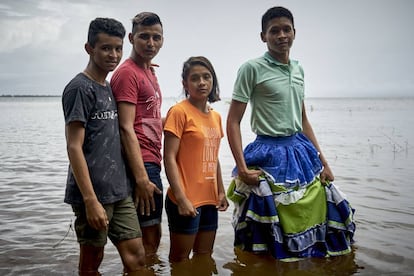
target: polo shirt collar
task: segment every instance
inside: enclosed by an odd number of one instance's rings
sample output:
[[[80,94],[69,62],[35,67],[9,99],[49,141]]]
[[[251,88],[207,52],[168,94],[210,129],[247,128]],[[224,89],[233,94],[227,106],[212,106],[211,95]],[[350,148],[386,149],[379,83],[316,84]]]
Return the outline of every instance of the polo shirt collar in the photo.
[[[271,63],[272,63],[279,66],[288,66],[291,64],[291,60],[290,58],[288,64],[285,64],[278,61],[274,58],[271,56],[269,52],[266,52],[264,55],[264,59]]]

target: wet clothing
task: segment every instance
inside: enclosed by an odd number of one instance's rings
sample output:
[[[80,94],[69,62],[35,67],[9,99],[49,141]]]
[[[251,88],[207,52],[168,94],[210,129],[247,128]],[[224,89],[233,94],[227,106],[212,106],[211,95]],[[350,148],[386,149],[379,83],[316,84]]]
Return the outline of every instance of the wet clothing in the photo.
[[[87,220],[85,206],[83,205],[73,205],[72,208],[76,217],[75,224],[75,229],[78,243],[84,245],[89,245],[97,247],[104,247],[107,242],[107,236],[115,245],[120,241],[143,237],[142,235],[139,223],[137,219],[135,207],[131,197],[127,197],[126,199],[110,204],[103,205],[107,215],[109,222],[108,228],[104,230],[98,230],[90,226]]]
[[[131,192],[131,183],[126,173],[126,165],[122,154],[117,110],[116,103],[113,97],[111,89],[108,83],[104,86],[87,78],[84,74],[80,73],[72,79],[65,88],[62,96],[62,100],[65,122],[67,124],[77,121],[83,123],[85,130],[85,135],[83,149],[91,180],[96,196],[101,204],[110,204],[126,198]],[[83,199],[73,174],[71,166],[69,166],[67,180],[65,196],[64,202],[71,204],[83,204]]]
[[[168,112],[165,122],[164,131],[168,131],[180,139],[180,147],[177,156],[177,162],[181,184],[183,191],[195,208],[205,205],[215,205],[219,202],[217,182],[217,173],[218,157],[220,142],[224,134],[222,128],[220,114],[211,109],[208,113],[203,113],[195,107],[186,99],[172,107]],[[167,192],[170,199],[175,203],[177,203],[170,187]]]
[[[153,66],[146,69],[140,67],[130,58],[122,63],[114,72],[111,78],[111,85],[115,98],[117,102],[127,102],[135,105],[134,131],[138,140],[143,162],[150,181],[156,185],[163,192],[163,187],[160,174],[162,157],[161,153],[162,141],[162,123],[161,110],[162,96],[156,75]],[[163,207],[163,194],[154,193],[154,197],[156,209],[151,211],[150,215],[143,215],[138,212],[137,213],[141,226],[146,227],[159,224],[161,223]]]
[[[259,186],[249,186],[239,180],[236,167],[233,171],[233,179],[228,189],[228,196],[235,204],[233,223],[235,234],[234,245],[248,251],[269,253],[277,259],[290,260],[297,258],[335,256],[351,252],[355,226],[353,217],[354,210],[344,196],[332,182],[325,186],[318,180],[323,168],[317,149],[303,133],[302,121],[304,94],[304,73],[297,61],[291,60],[286,64],[278,62],[267,52],[264,56],[249,61],[242,65],[238,72],[232,99],[241,102],[251,104],[251,125],[253,132],[257,134],[256,139],[245,147],[243,154],[247,167],[263,170],[264,174]]]
[[[149,215],[141,214],[141,212],[137,212],[138,217],[141,227],[145,227],[160,224],[162,221],[163,201],[164,203],[163,193],[159,194],[154,192],[153,196],[155,204],[155,210],[151,209]],[[160,173],[161,173],[161,168],[158,164],[152,163],[144,163],[144,165],[150,181],[156,185],[158,189],[162,192],[163,190],[163,186]]]
[[[228,197],[234,202],[235,206],[233,217],[233,224],[235,231],[235,238],[234,245],[248,251],[259,253],[267,252],[278,259],[289,261],[307,257],[324,257],[341,255],[350,253],[355,229],[355,223],[353,217],[355,211],[351,206],[342,192],[332,183],[325,186],[321,184],[318,176],[322,169],[322,165],[318,157],[318,153],[309,140],[302,134],[297,134],[292,136],[278,138],[266,136],[258,136],[255,141],[248,145],[244,152],[247,166],[261,169],[264,173],[258,186],[249,186],[240,181],[237,177],[237,170],[234,170],[234,178],[227,192]]]
[[[197,214],[195,217],[189,216],[183,216],[179,214],[178,207],[167,195],[165,202],[168,221],[169,231],[173,233],[190,234],[190,235],[195,234],[201,231],[216,231],[218,227],[218,211],[215,205],[204,205],[197,208]]]
[[[158,82],[153,67],[146,69],[137,66],[133,60],[129,58],[118,67],[114,72],[111,78],[111,86],[117,102],[128,102],[134,104],[136,108],[134,125],[134,129],[140,145],[143,161],[148,162],[155,163],[161,166],[162,126],[161,108],[162,96]]]

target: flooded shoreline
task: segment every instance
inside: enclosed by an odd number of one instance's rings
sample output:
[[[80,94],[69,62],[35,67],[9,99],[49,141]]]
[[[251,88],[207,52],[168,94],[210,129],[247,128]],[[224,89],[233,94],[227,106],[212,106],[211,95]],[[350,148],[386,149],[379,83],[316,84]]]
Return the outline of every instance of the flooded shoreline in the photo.
[[[406,275],[414,272],[414,188],[411,182],[414,177],[412,166],[414,162],[414,130],[410,129],[414,122],[414,99],[311,99],[308,103],[308,115],[320,144],[336,176],[335,184],[339,186],[355,209],[356,228],[354,250],[349,255],[326,259],[308,259],[290,263],[284,263],[265,256],[259,256],[233,249],[233,230],[231,225],[232,203],[228,211],[219,214],[219,226],[212,258],[202,258],[187,264],[171,266],[168,261],[169,239],[167,220],[164,212],[162,227],[163,234],[157,260],[149,267],[157,275],[195,275],[186,273],[192,272],[198,275],[300,275],[348,275],[359,274],[363,275],[382,274]],[[64,123],[59,98],[16,99],[0,99],[0,107],[3,113],[0,123],[0,232],[0,275],[77,275],[78,247],[74,231],[69,228],[74,219],[70,206],[63,203],[67,166],[67,159],[64,141]],[[121,275],[122,269],[121,261],[113,245],[108,243],[101,269],[102,275]],[[230,181],[230,174],[234,164],[226,138],[221,143],[220,159],[226,189]],[[254,139],[245,118],[242,128],[244,144]],[[228,106],[225,100],[213,106],[225,118]],[[165,99],[163,105],[164,112],[176,99]],[[164,172],[162,172],[164,188],[168,185]]]

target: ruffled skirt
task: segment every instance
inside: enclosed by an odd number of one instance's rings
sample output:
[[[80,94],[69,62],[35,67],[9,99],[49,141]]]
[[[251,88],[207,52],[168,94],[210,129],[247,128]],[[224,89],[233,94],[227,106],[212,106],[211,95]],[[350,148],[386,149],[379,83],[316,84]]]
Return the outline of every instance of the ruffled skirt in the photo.
[[[342,192],[332,183],[321,185],[319,175],[323,168],[317,150],[304,134],[297,134],[293,136],[278,138],[263,136],[258,136],[255,141],[248,145],[244,152],[246,163],[250,168],[260,168],[264,173],[258,186],[249,186],[237,179],[237,168],[233,172],[234,178],[229,187],[227,195],[234,203],[233,226],[235,230],[235,238],[234,245],[248,251],[260,253],[268,252],[278,259],[287,261],[308,257],[324,257],[341,255],[350,253],[355,227],[353,216],[355,211],[351,206]]]

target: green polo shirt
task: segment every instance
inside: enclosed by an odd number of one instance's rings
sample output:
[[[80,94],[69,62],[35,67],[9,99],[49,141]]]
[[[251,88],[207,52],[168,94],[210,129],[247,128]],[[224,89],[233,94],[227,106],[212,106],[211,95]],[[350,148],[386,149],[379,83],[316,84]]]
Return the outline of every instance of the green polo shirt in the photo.
[[[302,105],[304,98],[304,73],[302,68],[297,61],[290,60],[288,64],[281,63],[271,57],[269,53],[265,53],[264,56],[248,61],[241,66],[238,72],[234,87],[232,99],[238,101],[251,104],[251,125],[252,131],[258,135],[279,136],[289,136],[302,131]]]

